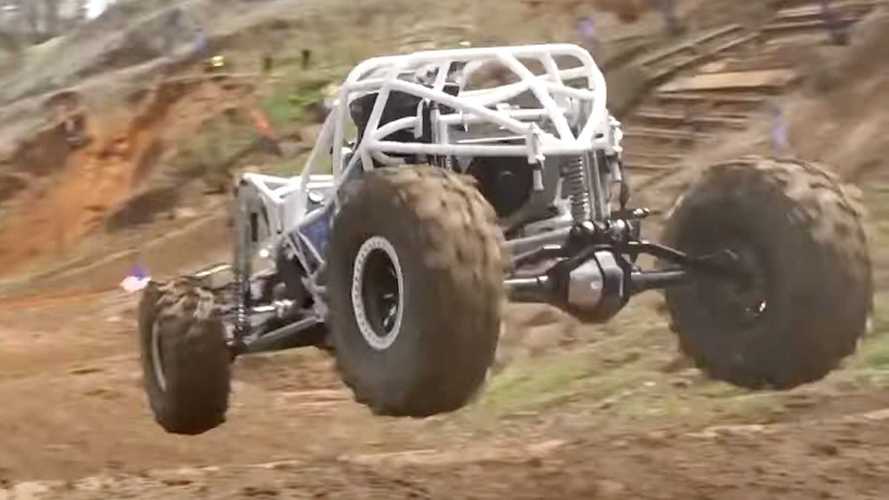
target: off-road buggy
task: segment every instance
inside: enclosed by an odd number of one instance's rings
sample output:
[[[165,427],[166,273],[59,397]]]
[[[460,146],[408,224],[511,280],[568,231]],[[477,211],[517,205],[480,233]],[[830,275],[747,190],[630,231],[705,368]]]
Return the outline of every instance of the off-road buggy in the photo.
[[[710,376],[748,387],[788,388],[821,378],[854,350],[866,327],[872,296],[871,269],[859,209],[842,186],[827,171],[806,162],[747,157],[708,168],[668,213],[661,245],[640,238],[640,222],[650,212],[628,206],[629,190],[622,166],[621,125],[606,110],[606,81],[588,52],[571,44],[433,51],[367,60],[350,72],[301,175],[289,179],[247,172],[236,183],[233,262],[165,282],[152,282],[144,292],[138,313],[145,386],[157,421],[170,433],[204,433],[224,421],[230,390],[231,364],[238,355],[313,345],[329,351],[356,400],[382,415],[423,417],[460,408],[480,389],[495,356],[505,300],[551,303],[588,322],[607,322],[637,293],[662,288],[681,350]],[[657,258],[643,270],[641,255]]]

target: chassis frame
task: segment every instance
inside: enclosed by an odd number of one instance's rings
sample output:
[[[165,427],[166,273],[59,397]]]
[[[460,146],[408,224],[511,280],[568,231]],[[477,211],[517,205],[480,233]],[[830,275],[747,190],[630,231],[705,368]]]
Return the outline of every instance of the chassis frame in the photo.
[[[559,259],[563,261],[541,275],[510,275],[505,282],[513,301],[554,302],[553,272],[569,272],[603,248],[622,257],[626,281],[612,309],[618,309],[636,292],[684,283],[690,268],[731,275],[731,259],[692,259],[673,249],[639,239],[638,221],[649,214],[645,209],[627,210],[629,191],[622,172],[621,124],[608,113],[605,77],[588,52],[570,43],[431,51],[369,59],[355,67],[345,79],[301,174],[287,178],[245,172],[237,181],[234,262],[195,273],[195,278],[208,282],[224,271],[232,271],[233,282],[224,286],[235,291],[230,305],[223,306],[234,354],[319,344],[315,327],[323,324],[327,313],[323,275],[325,267],[325,235],[340,204],[340,188],[348,180],[376,167],[405,164],[404,155],[423,155],[444,168],[459,169],[459,159],[484,156],[524,158],[533,169],[534,190],[543,191],[544,169],[560,168],[545,161],[548,157],[581,158],[586,176],[581,192],[569,193],[579,208],[544,222],[545,230],[507,240],[514,268],[540,260]],[[253,272],[260,261],[275,261],[280,252],[297,261],[305,272],[300,279],[313,300],[310,308],[300,309],[288,300],[254,304],[251,284],[275,271],[272,266]],[[381,123],[385,107],[395,92],[423,99],[416,114]],[[350,126],[349,103],[370,92],[377,95],[361,138]],[[505,69],[512,81],[478,89],[464,88],[465,83],[490,66]],[[677,264],[675,269],[645,272],[633,264],[642,252]],[[468,133],[471,126],[496,126],[497,134],[479,137]],[[386,140],[391,133],[412,130],[415,142]],[[295,318],[287,324],[270,330],[264,326],[271,318]],[[611,210],[612,186],[620,186],[619,210]],[[510,103],[520,96],[532,96],[535,106],[521,106]],[[462,86],[456,96],[444,88],[454,77]],[[421,141],[424,129],[432,140]]]

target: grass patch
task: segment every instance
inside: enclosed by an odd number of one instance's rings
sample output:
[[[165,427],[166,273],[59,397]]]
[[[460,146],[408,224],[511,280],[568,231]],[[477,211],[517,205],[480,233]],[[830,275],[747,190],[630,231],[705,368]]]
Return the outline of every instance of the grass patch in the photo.
[[[561,399],[577,391],[579,381],[590,376],[594,371],[593,363],[588,353],[578,352],[551,358],[546,358],[518,363],[509,367],[501,374],[493,379],[482,400],[480,406],[496,414],[501,414],[517,411],[536,409],[554,400]]]
[[[884,293],[878,293],[874,300],[874,313],[872,319],[872,329],[871,336],[875,338],[877,337],[888,336],[889,332],[889,292]]]
[[[724,399],[742,396],[749,393],[749,390],[729,384],[729,383],[718,381],[708,379],[699,384],[695,385],[695,394],[708,398],[715,399]]]
[[[282,86],[277,88],[271,95],[262,100],[261,105],[272,125],[276,128],[286,127],[304,120],[308,107],[313,104],[320,103],[323,98],[321,88],[311,88],[305,89]]]
[[[208,119],[195,134],[180,140],[175,149],[176,154],[170,161],[170,172],[178,182],[201,180],[210,191],[219,192],[226,191],[231,183],[232,172],[245,165],[265,165],[272,161],[277,161],[281,164],[275,169],[293,175],[301,170],[302,166],[293,160],[286,162],[281,161],[272,148],[273,144],[261,136],[254,124],[241,114],[232,112],[219,115]]]
[[[280,80],[273,84],[266,95],[260,102],[261,107],[268,117],[273,127],[277,129],[291,126],[318,117],[312,116],[312,111],[323,103],[324,96],[324,89],[331,83],[339,81],[341,72],[319,72],[310,70],[304,71],[295,66],[290,66],[279,71]]]
[[[249,147],[256,141],[257,135],[255,128],[249,123],[239,118],[222,115],[208,120],[194,136],[182,139],[177,146],[177,153],[174,163],[180,173],[186,177],[198,177],[212,174],[215,170],[224,169],[232,158]]]
[[[290,158],[265,164],[261,167],[260,171],[266,174],[275,176],[290,177],[298,175],[302,172],[310,155],[310,150],[300,154],[294,158]],[[332,173],[330,155],[324,155],[319,160],[321,167],[315,174]]]
[[[862,353],[860,357],[862,365],[869,368],[879,370],[889,370],[889,336],[883,335],[880,338],[868,343],[862,349]]]
[[[676,377],[662,373],[652,366],[653,356],[644,356],[635,361],[614,366],[603,364],[592,351],[578,351],[519,363],[512,366],[493,380],[473,412],[475,422],[495,422],[506,416],[534,415],[558,406],[572,414],[583,414],[594,420],[625,419],[640,422],[654,422],[679,419],[688,424],[701,426],[714,424],[728,418],[732,421],[768,421],[783,413],[779,395],[768,393],[756,393],[726,383],[702,380],[680,388],[674,385]]]
[[[594,351],[580,350],[529,360],[519,361],[509,367],[501,374],[492,380],[479,406],[495,415],[522,412],[535,412],[557,404],[576,402],[599,404],[611,398],[618,400],[625,394],[630,394],[643,387],[646,382],[660,379],[661,375],[650,368],[650,360],[644,357],[634,358],[622,364],[606,364]]]
[[[872,319],[872,329],[865,337],[856,354],[849,358],[848,367],[851,371],[861,374],[875,375],[883,372],[889,375],[889,307],[889,293],[877,293],[874,302],[874,313]]]
[[[857,354],[850,365],[850,369],[857,371],[882,372],[881,371],[889,372],[889,336],[884,333],[867,339],[862,343]]]
[[[274,176],[287,177],[291,177],[299,174],[304,166],[305,156],[298,159],[289,159],[285,161],[275,162],[261,166],[262,173]]]

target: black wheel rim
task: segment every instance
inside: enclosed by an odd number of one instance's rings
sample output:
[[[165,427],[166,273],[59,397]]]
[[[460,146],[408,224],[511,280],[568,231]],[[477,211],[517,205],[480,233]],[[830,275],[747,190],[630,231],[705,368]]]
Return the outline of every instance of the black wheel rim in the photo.
[[[385,251],[377,249],[372,251],[368,257],[363,270],[361,294],[368,320],[375,334],[381,338],[392,334],[399,314],[399,290],[398,277],[393,263]]]
[[[707,273],[698,273],[693,282],[695,298],[697,302],[723,331],[730,332],[748,331],[764,320],[769,312],[769,288],[767,263],[760,250],[749,238],[739,237],[717,229],[707,237],[698,238],[689,249],[689,254],[697,256],[714,255],[718,252],[728,252],[733,258],[732,265],[740,272],[737,278],[718,276]]]
[[[351,296],[357,325],[366,342],[374,349],[380,351],[387,349],[394,343],[400,332],[404,307],[404,282],[399,257],[392,243],[381,235],[368,238],[360,247],[354,260]]]

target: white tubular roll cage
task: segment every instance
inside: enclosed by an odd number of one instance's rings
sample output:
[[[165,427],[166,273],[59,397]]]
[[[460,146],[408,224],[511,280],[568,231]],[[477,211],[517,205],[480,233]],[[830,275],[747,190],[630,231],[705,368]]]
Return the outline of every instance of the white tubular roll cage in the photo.
[[[400,164],[402,160],[391,155],[407,154],[457,157],[502,156],[526,157],[529,163],[542,165],[545,156],[577,156],[596,150],[620,152],[619,140],[606,107],[606,84],[603,74],[585,49],[571,44],[536,45],[428,51],[368,59],[354,68],[343,83],[332,111],[328,116],[301,174],[290,178],[245,173],[240,181],[254,187],[267,211],[269,237],[279,236],[309,222],[321,209],[307,215],[311,191],[325,190],[324,206],[337,202],[336,189],[359,164],[365,172],[378,164]],[[447,108],[432,114],[429,125],[435,139],[430,142],[407,142],[384,140],[396,131],[412,130],[418,139],[423,119],[420,113],[396,119],[380,126],[381,117],[393,91],[408,94]],[[458,76],[464,83],[482,67],[493,64],[509,70],[515,82],[474,90],[460,89],[456,96],[443,91],[454,63],[463,66]],[[351,147],[347,142],[347,125],[351,123],[349,103],[368,92],[378,94],[359,143]],[[449,129],[491,123],[512,136],[509,144],[495,141],[450,141]],[[507,101],[530,92],[541,107],[529,108],[509,105]],[[402,78],[426,69],[433,79],[426,85]],[[332,175],[318,175],[324,155],[330,155]],[[544,71],[536,75],[523,61],[532,61]],[[584,81],[580,88],[569,86],[566,81]],[[550,133],[539,126],[543,122],[549,123]]]

